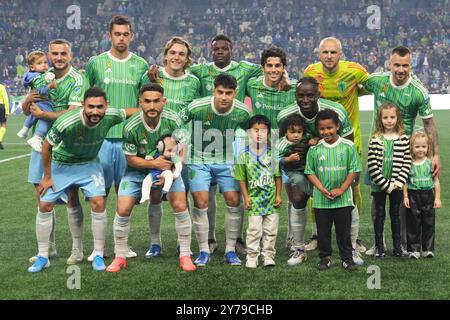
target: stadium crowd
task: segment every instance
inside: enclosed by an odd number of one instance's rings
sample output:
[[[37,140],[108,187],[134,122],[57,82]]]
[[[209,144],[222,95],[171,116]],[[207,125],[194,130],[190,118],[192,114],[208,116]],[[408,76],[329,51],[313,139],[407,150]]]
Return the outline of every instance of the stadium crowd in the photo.
[[[109,43],[105,30],[109,19],[113,13],[125,14],[133,18],[135,25],[135,39],[130,49],[146,59],[151,64],[161,61],[161,46],[174,34],[185,37],[193,46],[193,56],[196,61],[212,60],[209,54],[210,39],[217,34],[226,34],[236,43],[232,54],[237,62],[243,59],[253,62],[259,62],[261,50],[274,45],[283,48],[288,55],[287,70],[296,78],[300,78],[302,70],[309,64],[317,60],[317,44],[320,38],[333,35],[343,40],[345,59],[360,62],[369,72],[386,71],[389,49],[399,45],[405,45],[413,49],[414,71],[431,93],[449,94],[449,27],[448,22],[449,0],[440,0],[431,2],[400,0],[361,1],[356,4],[349,0],[320,0],[312,2],[300,0],[261,0],[224,2],[215,0],[176,1],[176,7],[170,2],[136,0],[120,1],[111,0],[101,1],[78,0],[74,3],[81,7],[81,30],[67,28],[65,19],[71,15],[65,11],[74,1],[53,2],[48,0],[35,1],[16,0],[3,4],[4,8],[0,13],[0,82],[4,83],[12,96],[25,94],[22,81],[26,68],[25,58],[30,51],[38,48],[43,49],[50,39],[65,38],[73,43],[74,66],[84,70],[88,58],[108,49]],[[380,9],[380,28],[373,28],[367,24],[377,22],[373,19],[376,12],[366,9],[372,5],[378,5]],[[158,28],[156,17],[162,16],[169,9],[173,11],[164,22],[167,28]],[[159,33],[160,44],[154,44],[155,33]]]

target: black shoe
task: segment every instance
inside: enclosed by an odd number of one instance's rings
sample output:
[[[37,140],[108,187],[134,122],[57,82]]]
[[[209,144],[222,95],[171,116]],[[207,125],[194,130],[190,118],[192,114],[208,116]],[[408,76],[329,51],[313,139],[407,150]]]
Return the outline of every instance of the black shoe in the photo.
[[[348,259],[344,261],[342,261],[342,267],[346,270],[352,272],[357,271],[357,269],[356,265],[353,260],[354,259]]]
[[[380,249],[376,248],[374,256],[376,257],[374,258],[381,258],[381,259],[386,257],[386,251],[385,253],[384,249]]]
[[[0,144],[0,149],[3,150],[4,148],[3,144],[2,143],[1,141]]]
[[[406,254],[400,249],[401,250],[394,250],[393,252],[393,256],[399,258],[408,258],[409,256],[410,255]]]
[[[325,257],[321,259],[317,265],[318,270],[326,270],[330,268],[331,266],[331,259],[329,257]]]

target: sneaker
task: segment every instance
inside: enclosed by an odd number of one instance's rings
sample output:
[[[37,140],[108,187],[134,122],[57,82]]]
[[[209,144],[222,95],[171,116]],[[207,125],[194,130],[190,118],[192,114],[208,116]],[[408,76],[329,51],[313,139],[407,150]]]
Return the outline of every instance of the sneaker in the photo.
[[[39,272],[40,272],[45,268],[49,267],[50,266],[50,262],[49,259],[45,258],[44,258],[41,256],[37,256],[37,258],[33,265],[28,268],[28,272],[34,273]]]
[[[241,238],[238,238],[236,241],[235,249],[237,253],[242,255],[246,255],[246,246],[244,242]]]
[[[274,267],[276,264],[274,260],[272,258],[266,257],[264,260],[263,266],[264,265],[266,267]]]
[[[305,250],[308,251],[312,251],[317,249],[318,242],[317,241],[317,236],[315,235],[313,235],[309,242],[305,245]]]
[[[296,247],[294,245],[294,239],[292,238],[288,238],[286,241],[286,249],[287,249],[292,252],[295,252],[296,251]]]
[[[412,259],[419,259],[420,257],[420,252],[410,252],[409,254],[409,258]]]
[[[422,257],[427,258],[434,258],[434,253],[431,251],[424,251],[426,252],[422,252]]]
[[[241,265],[241,261],[238,257],[236,253],[237,252],[232,251],[228,251],[224,256],[226,262],[230,265],[235,266],[239,266]]]
[[[69,265],[74,265],[80,262],[82,262],[83,258],[83,253],[77,248],[73,248],[70,257],[67,259],[66,264]]]
[[[106,268],[106,272],[110,272],[115,273],[120,271],[121,269],[126,268],[126,260],[120,257],[116,257],[110,265]]]
[[[331,259],[329,257],[325,257],[321,259],[317,265],[317,267],[320,271],[329,269],[331,266]]]
[[[357,267],[353,260],[354,259],[347,259],[349,260],[342,261],[342,267],[346,270],[352,272],[357,271]]]
[[[154,258],[155,258],[161,255],[161,246],[157,244],[152,244],[150,248],[145,254],[145,258],[149,259]]]
[[[252,269],[253,269],[257,268],[258,264],[258,259],[256,258],[251,258],[247,257],[245,267]]]
[[[42,142],[43,142],[41,137],[37,136],[33,136],[33,137],[27,140],[27,142],[32,148],[34,150],[37,152],[41,153],[42,151]]]
[[[93,260],[92,264],[94,272],[95,271],[105,271],[106,268],[103,257],[99,256],[101,255],[96,255]]]
[[[29,129],[25,127],[23,127],[17,134],[18,137],[23,139],[27,138],[28,133]]]
[[[376,248],[375,251],[375,255],[374,253],[375,258],[380,258],[382,259],[386,257],[386,253],[383,248],[383,250],[380,250]]]
[[[368,248],[365,252],[366,255],[370,256],[374,256],[376,252],[376,246],[375,245],[371,246],[369,249]]]
[[[398,251],[394,250],[393,252],[393,256],[399,258],[409,258],[409,253],[406,253],[402,250]]]
[[[210,254],[213,254],[216,250],[218,248],[218,244],[216,240],[214,239],[208,239],[208,243],[209,249]]]
[[[356,241],[356,248],[355,248],[358,253],[363,253],[367,250],[365,246],[363,245],[362,240],[358,239]]]
[[[288,265],[291,266],[295,266],[302,263],[307,260],[307,256],[306,252],[302,249],[295,249],[297,250],[293,253],[288,261]]]
[[[352,257],[353,261],[355,264],[360,266],[364,264],[364,260],[361,257],[360,253],[355,249],[353,249],[352,252]]]
[[[209,263],[210,259],[210,254],[206,252],[202,251],[200,251],[199,255],[195,261],[194,262],[195,265],[200,266],[205,266]]]
[[[191,272],[196,270],[197,269],[195,265],[193,264],[191,259],[190,256],[182,256],[184,257],[180,257],[180,266],[184,272]]]

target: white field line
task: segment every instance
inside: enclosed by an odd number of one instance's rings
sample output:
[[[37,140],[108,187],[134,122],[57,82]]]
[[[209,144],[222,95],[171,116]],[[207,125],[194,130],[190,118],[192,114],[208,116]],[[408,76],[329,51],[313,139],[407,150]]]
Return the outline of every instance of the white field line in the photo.
[[[32,154],[30,153],[28,154],[26,154],[18,156],[5,159],[1,160],[0,159],[0,163],[3,163],[18,159],[30,156]]]

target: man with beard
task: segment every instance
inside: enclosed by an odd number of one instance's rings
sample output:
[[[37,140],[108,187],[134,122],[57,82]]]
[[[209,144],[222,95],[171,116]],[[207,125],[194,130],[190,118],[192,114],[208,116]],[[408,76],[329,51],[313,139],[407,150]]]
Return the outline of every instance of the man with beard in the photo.
[[[44,175],[37,189],[37,193],[40,197],[39,206],[36,223],[36,235],[38,243],[39,252],[36,260],[32,266],[28,268],[28,272],[40,272],[50,264],[48,259],[49,251],[49,240],[53,222],[52,216],[55,203],[61,196],[73,187],[80,188],[90,201],[94,244],[94,258],[92,264],[94,271],[105,271],[103,256],[107,225],[107,217],[105,209],[105,189],[103,171],[97,156],[104,139],[111,127],[125,120],[127,114],[124,110],[108,109],[105,92],[99,88],[94,87],[87,90],[84,96],[83,110],[76,109],[69,111],[57,119],[48,133],[42,149],[42,157],[44,169]],[[131,108],[126,111],[130,114]]]

